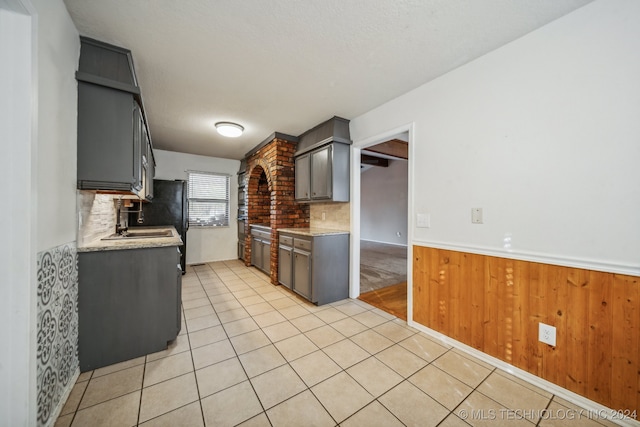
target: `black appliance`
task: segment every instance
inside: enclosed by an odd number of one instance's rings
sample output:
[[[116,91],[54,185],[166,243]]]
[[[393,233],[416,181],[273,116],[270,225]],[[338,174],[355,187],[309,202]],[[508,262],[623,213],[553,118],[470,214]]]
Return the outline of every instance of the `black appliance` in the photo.
[[[181,237],[183,244],[180,246],[182,271],[185,275],[187,234],[188,226],[188,203],[187,182],[183,180],[165,180],[153,179],[153,197],[152,201],[143,203],[142,212],[141,217],[138,213],[130,212],[129,217],[128,226],[132,228],[138,226],[165,226],[170,225],[174,226]],[[142,222],[138,221],[140,217]]]

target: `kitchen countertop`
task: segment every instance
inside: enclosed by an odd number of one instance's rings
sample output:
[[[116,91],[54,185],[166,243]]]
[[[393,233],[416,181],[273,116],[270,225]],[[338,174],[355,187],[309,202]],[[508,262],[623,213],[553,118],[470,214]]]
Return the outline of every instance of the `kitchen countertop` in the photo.
[[[269,224],[250,224],[250,228],[252,228],[261,229],[266,231],[270,231],[271,229]]]
[[[77,252],[86,252],[133,249],[161,247],[174,246],[179,246],[183,244],[181,237],[173,226],[156,226],[152,227],[135,227],[135,231],[156,230],[171,230],[172,237],[131,238],[129,239],[125,238],[117,240],[104,240],[98,239],[77,247]],[[112,233],[106,234],[103,238],[111,235]]]
[[[284,228],[278,229],[278,232],[282,232],[287,233],[313,237],[314,236],[334,235],[343,234],[349,234],[349,231],[337,230],[332,229],[328,229],[313,227],[315,228]]]

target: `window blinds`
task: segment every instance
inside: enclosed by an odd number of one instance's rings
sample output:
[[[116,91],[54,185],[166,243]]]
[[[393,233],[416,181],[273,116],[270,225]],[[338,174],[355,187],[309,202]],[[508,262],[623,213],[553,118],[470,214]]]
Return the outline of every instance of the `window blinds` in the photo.
[[[229,226],[229,194],[230,180],[229,176],[220,174],[203,172],[188,172],[188,179],[189,219],[189,226],[201,226],[206,227],[225,226]]]

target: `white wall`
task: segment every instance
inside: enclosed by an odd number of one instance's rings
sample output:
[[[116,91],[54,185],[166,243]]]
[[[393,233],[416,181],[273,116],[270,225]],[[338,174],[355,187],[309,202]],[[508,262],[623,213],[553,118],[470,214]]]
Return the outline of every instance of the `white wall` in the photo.
[[[35,199],[32,194],[33,143],[31,136],[33,115],[32,102],[34,91],[32,75],[32,30],[30,17],[0,8],[0,64],[12,64],[12,67],[0,66],[0,143],[3,154],[0,158],[0,178],[6,185],[3,196],[4,237],[0,250],[0,269],[3,273],[0,288],[2,292],[0,300],[0,334],[3,344],[0,348],[0,425],[27,426],[35,420],[36,403],[35,405],[36,387],[34,337],[35,313],[35,225],[32,220],[32,213],[35,208]]]
[[[351,121],[351,134],[354,144],[408,123],[414,126],[413,188],[413,222],[417,213],[430,213],[431,228],[414,228],[409,241],[413,243],[640,275],[640,223],[637,216],[640,211],[640,87],[640,2],[633,0],[599,0]],[[469,219],[472,207],[484,208],[484,225],[473,225]]]
[[[190,264],[233,259],[237,258],[237,174],[241,161],[159,150],[153,150],[156,162],[156,179],[182,179],[187,180],[187,170],[223,173],[231,175],[230,186],[230,227],[204,228],[191,227],[187,234],[187,254],[186,263]]]
[[[69,17],[62,1],[28,0],[10,0],[0,3],[0,64],[0,91],[3,95],[0,104],[2,155],[2,177],[7,186],[5,193],[5,250],[2,254],[3,288],[2,307],[2,336],[4,343],[0,358],[0,425],[35,426],[37,414],[36,329],[36,254],[40,251],[75,241],[75,213],[76,89],[74,76],[79,50],[78,34]],[[4,7],[21,11],[24,15],[7,12]]]
[[[408,162],[403,160],[389,160],[389,167],[373,167],[361,173],[361,188],[360,221],[361,239],[366,240],[402,245],[407,245],[407,220]],[[397,236],[398,231],[402,234]]]
[[[38,143],[37,151],[38,167],[37,189],[38,193],[38,213],[37,252],[76,240],[76,209],[77,107],[77,83],[75,79],[80,49],[79,36],[62,0],[31,0],[38,12]]]

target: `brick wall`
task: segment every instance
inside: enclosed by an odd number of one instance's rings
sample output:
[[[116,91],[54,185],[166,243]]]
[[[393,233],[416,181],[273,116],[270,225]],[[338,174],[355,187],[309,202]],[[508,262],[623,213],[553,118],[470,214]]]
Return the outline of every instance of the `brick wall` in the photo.
[[[309,205],[294,202],[295,194],[294,155],[297,143],[284,139],[276,138],[247,159],[247,167],[248,183],[247,188],[248,224],[268,224],[271,228],[271,283],[278,284],[278,251],[277,230],[281,228],[298,228],[309,227],[310,219]],[[245,245],[245,264],[250,266],[251,254],[251,243],[248,227]]]

